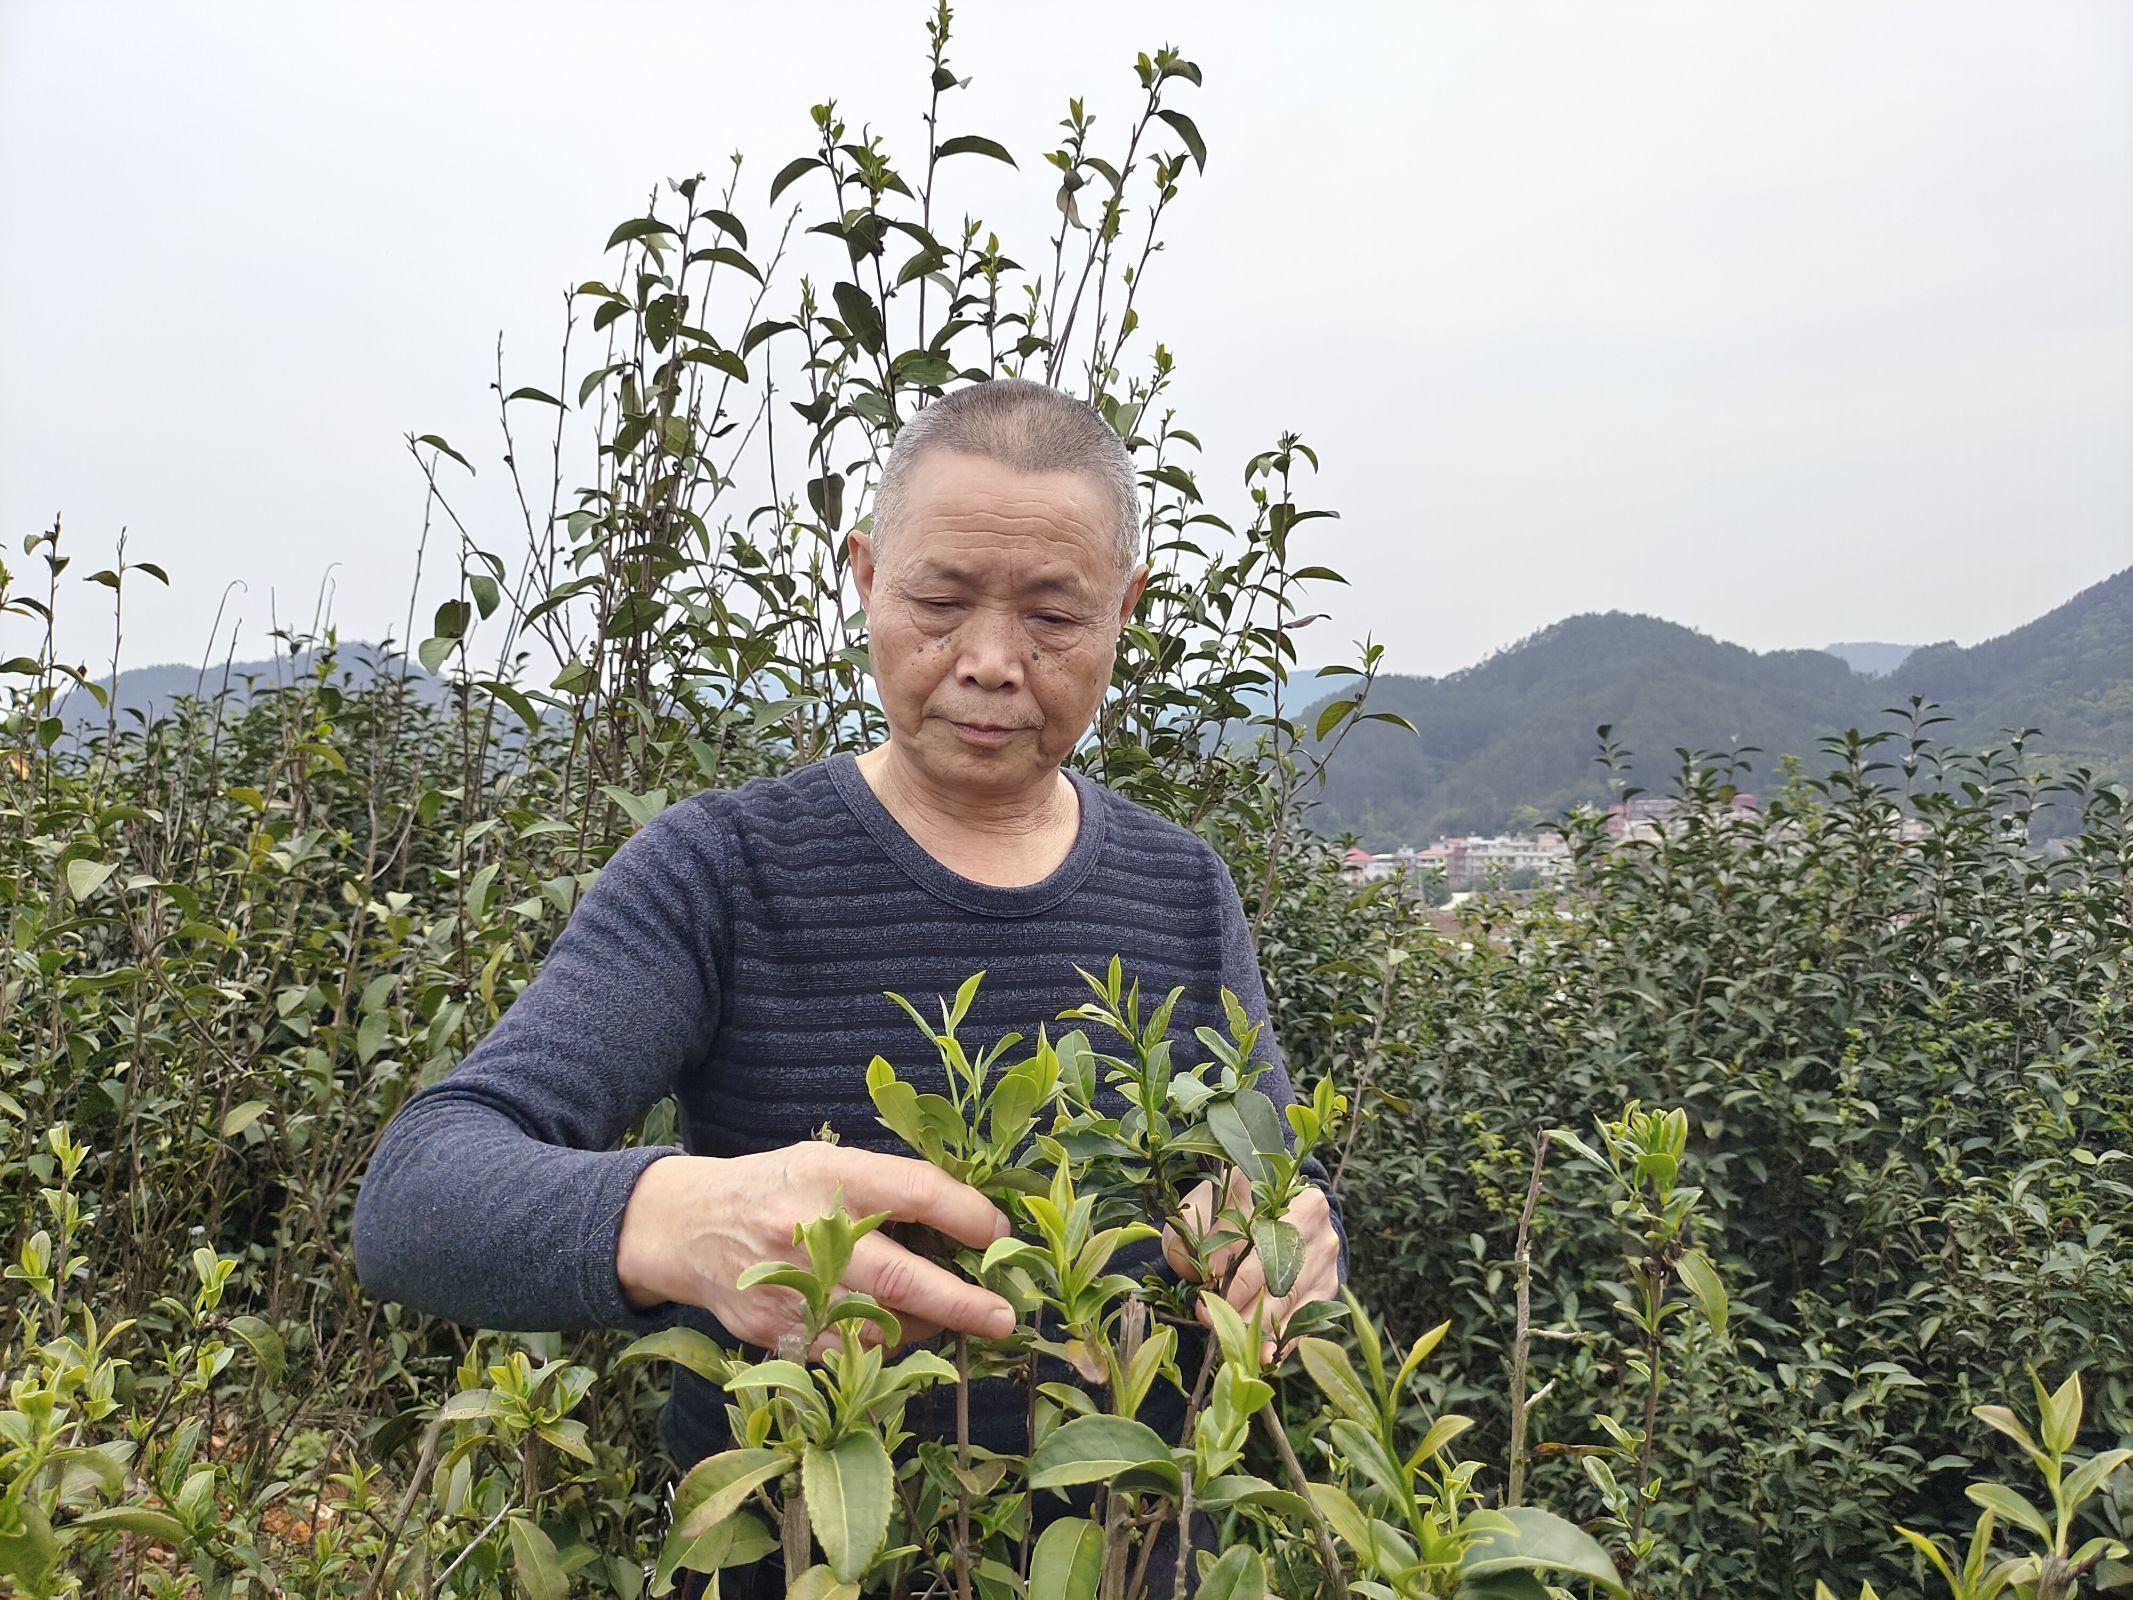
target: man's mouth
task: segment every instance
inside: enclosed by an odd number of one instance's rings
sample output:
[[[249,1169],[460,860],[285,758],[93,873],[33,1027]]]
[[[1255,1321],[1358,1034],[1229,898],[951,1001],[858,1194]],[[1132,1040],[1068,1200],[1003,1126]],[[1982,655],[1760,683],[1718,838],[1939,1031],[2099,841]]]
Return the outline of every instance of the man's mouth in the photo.
[[[1020,732],[1028,731],[1027,725],[1002,725],[947,719],[960,736],[970,742],[988,746],[1001,744]]]

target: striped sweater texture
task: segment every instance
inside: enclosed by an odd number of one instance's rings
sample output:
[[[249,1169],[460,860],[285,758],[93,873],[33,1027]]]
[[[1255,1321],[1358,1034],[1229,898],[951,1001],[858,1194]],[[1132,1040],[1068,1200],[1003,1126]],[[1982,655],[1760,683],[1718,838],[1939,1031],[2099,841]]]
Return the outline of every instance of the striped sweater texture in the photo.
[[[1203,840],[1076,772],[1078,837],[1058,869],[1028,887],[992,887],[958,875],[925,852],[879,802],[848,753],[788,773],[674,804],[619,848],[573,912],[538,973],[493,1029],[445,1078],[411,1096],[387,1127],[357,1196],[353,1249],[358,1275],[369,1293],[471,1326],[513,1331],[606,1327],[641,1333],[680,1323],[735,1343],[705,1310],[671,1303],[641,1311],[625,1302],[614,1270],[622,1216],[638,1174],[676,1146],[615,1146],[653,1104],[673,1096],[684,1150],[713,1157],[765,1151],[810,1138],[826,1124],[853,1147],[909,1153],[877,1120],[863,1078],[878,1053],[921,1089],[946,1090],[933,1048],[884,991],[897,990],[928,1011],[976,970],[987,974],[960,1036],[979,1043],[1045,1023],[1092,997],[1075,967],[1099,973],[1113,955],[1156,996],[1184,987],[1172,1030],[1188,1063],[1194,1026],[1224,1027],[1218,991],[1227,986],[1256,1020],[1267,1006],[1248,927],[1228,870]],[[728,1443],[722,1395],[678,1366],[660,1435],[680,1469]],[[973,1434],[996,1450],[1022,1448],[1024,1398],[1008,1383],[973,1387]],[[1276,1064],[1260,1085],[1280,1104],[1294,1095],[1269,1032],[1261,1053]],[[922,1435],[946,1426],[917,1407],[906,1423]]]

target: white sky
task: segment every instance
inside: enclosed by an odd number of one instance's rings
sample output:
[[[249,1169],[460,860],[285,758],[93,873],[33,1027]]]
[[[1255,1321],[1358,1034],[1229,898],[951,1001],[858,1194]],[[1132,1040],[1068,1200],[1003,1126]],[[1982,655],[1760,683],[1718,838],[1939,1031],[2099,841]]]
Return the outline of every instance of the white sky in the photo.
[[[1124,121],[1135,51],[1179,42],[1208,78],[1178,99],[1208,137],[1210,166],[1184,193],[1144,304],[1144,327],[1180,356],[1179,419],[1202,432],[1218,509],[1236,510],[1243,457],[1293,427],[1323,452],[1319,556],[1355,578],[1305,659],[1371,629],[1396,670],[1442,673],[1577,610],[1649,611],[1761,649],[1851,639],[1974,641],[2020,624],[2133,560],[2133,8],[2117,0],[1590,4],[963,3],[951,63],[976,79],[944,131],[993,134],[1023,156],[1023,176],[966,157],[965,192],[1028,252],[1050,201],[1037,161],[1071,93]],[[549,381],[563,287],[599,272],[607,231],[660,179],[751,157],[744,215],[757,220],[770,173],[808,145],[807,105],[829,94],[911,156],[921,150],[921,4],[128,4],[0,0],[0,560],[24,575],[19,541],[63,510],[80,576],[105,562],[120,524],[174,587],[128,600],[127,663],[198,658],[222,585],[242,576],[240,654],[264,654],[270,591],[285,621],[304,615],[330,561],[344,638],[400,630],[422,496],[401,435],[434,430],[493,461],[490,365],[502,329],[512,383]],[[101,668],[109,627],[101,589],[78,590],[68,647]]]

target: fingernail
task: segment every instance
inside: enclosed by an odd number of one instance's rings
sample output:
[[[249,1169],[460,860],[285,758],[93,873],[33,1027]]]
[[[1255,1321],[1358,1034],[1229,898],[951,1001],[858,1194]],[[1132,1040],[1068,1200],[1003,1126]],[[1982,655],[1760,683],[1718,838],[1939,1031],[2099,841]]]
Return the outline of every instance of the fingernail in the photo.
[[[1012,1308],[1004,1305],[989,1318],[990,1337],[997,1339],[1005,1339],[1014,1333],[1017,1319]]]

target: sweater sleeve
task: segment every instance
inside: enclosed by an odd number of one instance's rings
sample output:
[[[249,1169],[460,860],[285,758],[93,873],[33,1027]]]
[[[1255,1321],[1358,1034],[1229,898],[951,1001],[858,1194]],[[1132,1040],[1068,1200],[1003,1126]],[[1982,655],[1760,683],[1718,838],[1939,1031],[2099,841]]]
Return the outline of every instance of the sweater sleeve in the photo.
[[[641,1332],[669,1325],[681,1309],[671,1304],[640,1311],[624,1300],[615,1267],[622,1215],[639,1175],[675,1146],[614,1147],[707,1048],[718,1018],[719,883],[711,813],[701,800],[672,807],[621,845],[578,903],[535,977],[478,1045],[442,1080],[413,1094],[388,1124],[358,1192],[352,1250],[359,1280],[370,1294],[468,1325],[505,1330],[564,1330],[597,1325]]]
[[[1258,1040],[1257,1056],[1271,1065],[1256,1085],[1282,1110],[1298,1099],[1273,1024],[1257,951],[1235,884],[1227,867],[1210,847],[1208,854],[1214,877],[1212,892],[1222,910],[1222,984],[1238,998],[1247,1018],[1265,1022]],[[1307,1158],[1302,1169],[1306,1178],[1325,1193],[1340,1249],[1339,1274],[1345,1284],[1349,1270],[1349,1246],[1338,1195],[1328,1170],[1316,1155]]]

